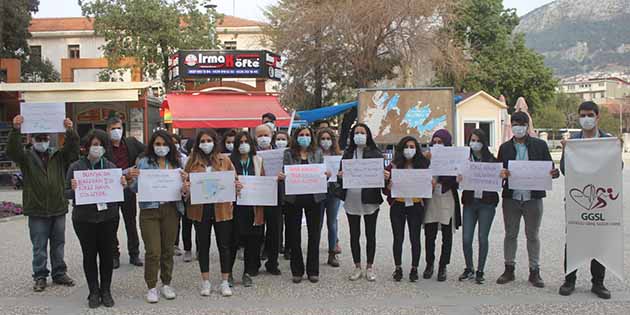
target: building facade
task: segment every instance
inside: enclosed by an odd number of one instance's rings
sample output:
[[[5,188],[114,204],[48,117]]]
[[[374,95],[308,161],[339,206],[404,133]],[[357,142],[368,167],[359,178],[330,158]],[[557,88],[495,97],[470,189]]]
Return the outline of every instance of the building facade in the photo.
[[[597,103],[603,103],[608,99],[621,99],[630,95],[630,83],[620,78],[601,78],[599,79],[591,79],[583,81],[572,81],[562,82],[559,89],[564,93],[571,95],[575,95],[579,97],[584,101],[593,101]]]

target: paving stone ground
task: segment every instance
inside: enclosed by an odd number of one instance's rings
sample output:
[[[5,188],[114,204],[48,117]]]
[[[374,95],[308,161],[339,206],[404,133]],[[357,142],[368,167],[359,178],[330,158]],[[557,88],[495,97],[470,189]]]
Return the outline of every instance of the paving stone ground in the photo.
[[[390,278],[393,270],[392,238],[388,207],[383,206],[379,215],[377,235],[376,282],[370,283],[364,280],[353,282],[346,280],[353,268],[349,245],[349,235],[346,217],[342,211],[339,216],[340,238],[343,252],[340,256],[342,267],[333,269],[325,264],[326,254],[325,227],[320,248],[320,283],[312,284],[307,281],[295,285],[291,281],[288,261],[281,258],[282,276],[272,276],[263,272],[254,279],[255,285],[250,288],[241,287],[238,280],[242,272],[242,262],[238,261],[234,271],[237,281],[233,297],[223,298],[214,290],[211,297],[201,297],[198,293],[199,270],[197,262],[183,263],[180,257],[176,257],[173,285],[179,295],[175,301],[161,300],[157,305],[149,305],[142,300],[146,289],[143,279],[143,268],[129,266],[126,254],[121,257],[122,267],[115,271],[112,290],[117,305],[111,309],[100,308],[93,311],[87,308],[87,289],[81,265],[80,247],[68,216],[66,228],[66,260],[70,274],[79,284],[72,288],[52,286],[42,293],[31,292],[31,249],[25,217],[0,223],[0,314],[64,315],[69,314],[288,314],[545,314],[630,314],[630,273],[627,268],[630,261],[630,242],[626,243],[624,250],[626,269],[624,282],[609,275],[606,279],[606,284],[614,296],[610,301],[602,301],[590,293],[590,275],[587,268],[580,269],[576,291],[571,297],[561,297],[556,293],[563,280],[564,213],[562,201],[563,179],[555,181],[553,191],[546,200],[541,232],[542,248],[542,276],[547,285],[543,290],[534,288],[527,284],[527,260],[524,231],[521,231],[517,261],[517,282],[502,286],[494,283],[503,270],[503,220],[499,205],[491,233],[490,250],[486,270],[487,284],[479,286],[471,282],[459,282],[456,277],[463,271],[464,263],[461,247],[461,230],[455,234],[448,280],[441,284],[434,279],[411,283],[407,280],[397,283]],[[211,273],[214,287],[219,283],[218,254],[214,243],[211,252]],[[21,201],[20,192],[1,190],[0,200]],[[403,261],[403,267],[407,278],[410,262],[409,243],[406,239]],[[123,224],[118,235],[126,245]],[[630,183],[629,171],[625,171],[625,185]],[[630,240],[630,229],[626,227],[625,238]],[[625,216],[625,224],[630,227],[630,215]],[[425,266],[423,252],[420,269]]]

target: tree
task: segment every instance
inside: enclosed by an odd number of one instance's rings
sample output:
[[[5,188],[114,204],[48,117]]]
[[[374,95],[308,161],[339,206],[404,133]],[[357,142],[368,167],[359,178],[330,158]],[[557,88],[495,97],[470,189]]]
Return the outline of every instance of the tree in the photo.
[[[565,121],[565,116],[554,103],[547,106],[543,106],[537,111],[532,115],[532,119],[536,128],[544,129],[548,129],[552,131],[551,134],[554,135],[558,129],[566,128]]]
[[[38,12],[39,0],[0,0],[0,58],[23,58],[29,53],[29,47],[27,41],[30,36],[28,29],[31,19],[31,13]]]
[[[564,118],[564,126],[567,128],[579,128],[579,124],[578,119],[579,119],[578,108],[583,99],[575,95],[571,95],[564,93],[560,92],[556,93],[552,102],[555,107],[561,112]]]
[[[600,129],[617,136],[619,136],[620,124],[619,117],[617,117],[608,110],[609,109],[601,105],[600,110],[600,119],[598,124]]]
[[[21,71],[21,81],[26,82],[60,82],[61,78],[60,74],[54,67],[50,60],[46,59],[42,61],[41,59],[32,58],[28,58],[22,62]]]
[[[353,97],[354,89],[370,87],[380,80],[392,78],[407,73],[409,62],[418,58],[412,58],[428,50],[432,39],[431,35],[447,1],[418,0],[414,1],[402,0],[381,1],[377,0],[280,0],[277,4],[267,8],[266,15],[270,22],[264,31],[273,48],[285,56],[284,70],[288,78],[283,84],[283,103],[302,108],[322,106],[324,102],[343,101]]]
[[[105,37],[106,43],[102,48],[113,72],[119,72],[118,62],[125,57],[131,57],[136,59],[144,74],[152,78],[160,76],[165,86],[169,88],[168,67],[169,56],[181,49],[210,49],[218,47],[218,42],[215,35],[216,29],[211,20],[216,21],[219,16],[214,10],[203,11],[199,9],[204,1],[198,0],[178,0],[174,1],[160,0],[101,0],[83,1],[79,0],[84,15],[94,18],[94,26],[96,34]]]
[[[453,86],[459,91],[472,91],[484,90],[492,95],[505,95],[509,104],[514,104],[519,96],[524,96],[533,112],[552,99],[557,82],[553,77],[552,70],[544,66],[544,59],[541,55],[526,47],[523,34],[512,34],[519,20],[513,9],[504,9],[502,0],[459,0],[452,14],[444,21],[442,34],[455,42],[454,46],[459,47],[463,50],[468,59],[467,67],[463,68],[443,67],[438,69],[436,84]]]

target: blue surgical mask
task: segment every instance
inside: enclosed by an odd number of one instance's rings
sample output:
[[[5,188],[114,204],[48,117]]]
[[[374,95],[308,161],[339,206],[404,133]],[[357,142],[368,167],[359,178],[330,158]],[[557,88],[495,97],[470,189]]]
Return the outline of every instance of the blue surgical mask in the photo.
[[[298,144],[303,148],[306,148],[310,146],[311,142],[311,137],[309,136],[299,136],[297,139]]]

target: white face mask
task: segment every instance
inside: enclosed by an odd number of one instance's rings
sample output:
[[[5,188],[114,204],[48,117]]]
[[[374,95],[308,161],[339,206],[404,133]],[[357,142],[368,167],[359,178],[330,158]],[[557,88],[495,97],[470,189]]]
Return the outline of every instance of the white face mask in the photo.
[[[276,140],[276,144],[277,148],[282,149],[286,148],[288,144],[289,143],[285,140]]]
[[[525,137],[527,134],[527,126],[522,126],[516,125],[518,126],[512,126],[512,132],[514,136],[518,139]]]
[[[367,135],[365,134],[355,134],[353,138],[354,141],[357,146],[365,146],[367,143]]]
[[[250,143],[241,143],[239,147],[239,152],[242,154],[249,154],[251,148],[249,144]]]
[[[206,143],[201,143],[199,144],[199,148],[206,154],[210,154],[212,151],[214,147],[214,143],[212,142],[204,142]]]
[[[596,126],[597,122],[595,117],[581,117],[580,119],[579,117],[579,122],[583,130],[593,130]]]
[[[226,143],[226,148],[229,152],[233,152],[234,148],[234,143]]]
[[[123,132],[122,128],[118,129],[112,129],[110,132],[111,139],[115,141],[120,141],[122,138]]]
[[[154,146],[154,150],[155,154],[159,157],[163,157],[167,156],[170,151],[170,148],[167,146]]]
[[[95,159],[99,159],[104,155],[105,151],[104,147],[102,146],[91,146],[89,152],[89,156]]]
[[[274,123],[272,122],[268,122],[264,124],[266,125],[270,128],[272,132],[275,132],[276,131],[276,127]]]
[[[403,152],[404,157],[408,160],[411,160],[416,154],[416,149],[414,148],[405,148]]]
[[[483,144],[480,142],[475,142],[471,141],[469,145],[471,149],[475,152],[479,152],[483,148]]]
[[[441,144],[435,143],[437,144],[433,144],[432,146],[437,148],[444,147],[444,145],[440,143]]]
[[[325,150],[327,150],[331,148],[332,146],[332,140],[321,140],[320,142],[320,146]]]
[[[36,142],[33,144],[33,148],[38,152],[42,153],[48,150],[50,143],[49,141],[44,141],[46,142]]]
[[[271,137],[266,136],[262,136],[257,138],[257,142],[260,148],[266,149],[270,147],[271,143]]]

